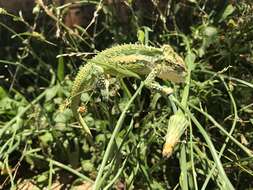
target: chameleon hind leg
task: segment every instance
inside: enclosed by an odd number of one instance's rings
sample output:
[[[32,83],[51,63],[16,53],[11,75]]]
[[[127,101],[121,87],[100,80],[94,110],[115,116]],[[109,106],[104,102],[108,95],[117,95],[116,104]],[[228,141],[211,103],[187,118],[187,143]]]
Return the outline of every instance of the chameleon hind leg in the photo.
[[[155,81],[155,77],[158,76],[161,71],[161,67],[159,65],[151,71],[147,77],[145,81],[145,86],[152,90],[155,90],[162,93],[166,95],[169,95],[173,93],[173,89],[169,87],[162,85],[161,85],[157,82]]]

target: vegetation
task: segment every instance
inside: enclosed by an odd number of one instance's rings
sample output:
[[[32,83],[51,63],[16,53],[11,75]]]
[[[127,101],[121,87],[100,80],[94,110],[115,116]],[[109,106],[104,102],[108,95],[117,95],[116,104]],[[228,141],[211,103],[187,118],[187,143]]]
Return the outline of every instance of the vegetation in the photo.
[[[92,184],[96,181],[96,188],[106,189],[253,189],[253,183],[253,24],[253,3],[249,0],[207,1],[203,0],[159,1],[152,0],[106,1],[81,1],[75,2],[89,8],[92,15],[88,23],[73,28],[63,21],[69,5],[63,6],[44,5],[41,1],[34,5],[32,19],[22,14],[17,15],[0,8],[0,138],[0,189],[55,189],[59,188],[76,189],[91,189]],[[99,89],[89,89],[82,93],[81,99],[83,103],[83,116],[92,133],[93,138],[91,143],[77,122],[66,101],[70,96],[71,88],[79,66],[83,65],[98,52],[115,45],[125,43],[139,43],[158,47],[169,43],[185,60],[188,74],[183,84],[176,84],[158,79],[160,83],[174,88],[174,96],[169,98],[157,92],[150,91],[143,85],[142,80],[130,77],[123,80],[110,76],[109,98],[105,101]],[[162,151],[167,137],[167,128],[178,124],[181,137],[171,154]],[[162,155],[169,155],[168,159]]]

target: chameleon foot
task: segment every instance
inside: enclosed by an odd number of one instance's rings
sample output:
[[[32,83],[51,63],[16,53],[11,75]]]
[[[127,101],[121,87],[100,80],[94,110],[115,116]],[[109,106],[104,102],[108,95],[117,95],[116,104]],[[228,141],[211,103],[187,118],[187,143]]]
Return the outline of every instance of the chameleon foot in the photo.
[[[173,93],[173,89],[169,87],[162,87],[162,91],[161,89],[162,93],[163,93],[167,95],[169,95]]]
[[[163,93],[161,94],[169,95],[173,93],[173,89],[169,87],[160,85],[159,83],[155,81],[155,77],[160,73],[162,69],[160,65],[157,65],[149,74],[146,79],[146,81],[145,86],[146,86],[152,90],[153,90]]]

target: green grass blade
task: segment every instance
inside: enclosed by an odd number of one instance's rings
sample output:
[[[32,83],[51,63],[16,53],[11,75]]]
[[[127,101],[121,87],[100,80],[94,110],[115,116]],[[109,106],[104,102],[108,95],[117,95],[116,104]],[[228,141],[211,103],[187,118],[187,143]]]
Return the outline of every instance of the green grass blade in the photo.
[[[101,165],[96,179],[95,183],[93,187],[94,190],[99,190],[103,182],[101,179],[104,169],[109,158],[110,153],[112,149],[114,141],[117,135],[120,130],[127,111],[137,96],[141,91],[144,85],[144,83],[143,81],[132,97],[128,102],[125,107],[122,113],[121,114],[119,119],[115,127],[109,142],[106,149]]]

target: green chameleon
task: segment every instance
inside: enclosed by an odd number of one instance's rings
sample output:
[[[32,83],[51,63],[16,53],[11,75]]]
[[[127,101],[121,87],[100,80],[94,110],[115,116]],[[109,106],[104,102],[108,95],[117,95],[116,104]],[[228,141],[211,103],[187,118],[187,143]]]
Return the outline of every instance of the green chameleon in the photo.
[[[176,83],[183,82],[186,71],[185,65],[183,60],[173,49],[170,45],[164,45],[160,48],[143,45],[133,44],[127,44],[125,45],[120,45],[104,50],[88,61],[85,65],[81,67],[74,81],[71,93],[70,104],[71,109],[74,115],[86,132],[91,138],[91,132],[83,119],[80,112],[80,98],[83,91],[94,89],[97,85],[105,86],[104,74],[107,74],[119,77],[133,77],[141,79],[141,76],[146,76],[145,85],[147,88],[156,90],[164,94],[169,95],[174,91],[169,87],[160,85],[155,79],[157,77],[163,80],[169,80]]]

